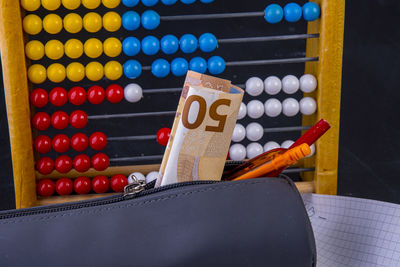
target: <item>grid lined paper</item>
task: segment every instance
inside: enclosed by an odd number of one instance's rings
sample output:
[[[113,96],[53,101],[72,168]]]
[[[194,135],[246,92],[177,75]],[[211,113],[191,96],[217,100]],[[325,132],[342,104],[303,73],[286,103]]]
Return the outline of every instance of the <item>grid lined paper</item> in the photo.
[[[303,194],[302,196],[312,225],[316,241],[317,251],[317,267],[334,266],[400,266],[400,205],[389,203],[371,200],[348,197],[334,196],[311,194]]]

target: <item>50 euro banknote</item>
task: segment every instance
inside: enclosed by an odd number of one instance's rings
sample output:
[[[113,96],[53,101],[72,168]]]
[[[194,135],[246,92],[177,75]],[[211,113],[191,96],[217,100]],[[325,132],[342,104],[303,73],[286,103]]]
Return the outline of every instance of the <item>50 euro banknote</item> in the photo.
[[[187,181],[208,180],[220,180],[222,175],[226,159],[234,128],[236,124],[238,113],[243,96],[243,90],[236,86],[232,85],[230,81],[190,71],[187,75],[180,99],[177,110],[169,141],[164,154],[156,186],[161,186],[169,184]]]

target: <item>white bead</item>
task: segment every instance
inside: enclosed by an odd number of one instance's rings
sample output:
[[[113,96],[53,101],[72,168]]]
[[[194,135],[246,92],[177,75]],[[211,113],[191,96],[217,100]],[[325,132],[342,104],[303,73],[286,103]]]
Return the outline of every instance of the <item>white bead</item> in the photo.
[[[250,118],[257,119],[263,116],[264,112],[264,106],[262,102],[258,100],[251,100],[247,105],[247,113]]]
[[[282,80],[282,87],[283,91],[287,94],[293,94],[298,91],[300,85],[299,82],[298,78],[293,75],[286,75]]]
[[[283,148],[287,149],[295,142],[291,140],[287,140],[285,141],[281,144],[281,148]]]
[[[258,123],[254,122],[253,122],[246,126],[246,137],[251,141],[257,141],[261,139],[263,137],[264,131],[263,127]]]
[[[274,98],[270,98],[265,102],[264,107],[265,114],[270,117],[276,117],[281,114],[282,110],[282,105],[280,101],[278,99]]]
[[[159,172],[157,171],[153,171],[147,174],[145,179],[147,184],[148,183],[149,183],[158,178]]]
[[[133,180],[132,176],[135,176],[137,180],[141,180],[144,181],[146,180],[145,176],[143,174],[139,172],[135,172],[133,173],[128,176],[128,183],[130,184],[134,183],[134,180]]]
[[[278,148],[280,148],[280,146],[277,142],[271,141],[270,141],[266,143],[263,148],[264,149],[264,153],[265,152]]]
[[[246,150],[248,160],[249,159],[253,158],[263,153],[263,148],[261,144],[254,142],[247,145]]]
[[[137,84],[133,83],[129,84],[124,88],[124,96],[127,101],[133,103],[140,101],[143,96],[142,88]]]
[[[296,116],[294,115],[298,114],[300,107],[299,108],[299,103],[296,99],[292,98],[286,98],[282,103],[282,108],[283,114],[289,117]]]
[[[302,92],[308,93],[313,92],[317,87],[317,80],[313,75],[309,74],[304,74],[300,79],[300,88]]]
[[[233,132],[232,139],[233,142],[238,142],[242,141],[245,137],[246,135],[246,131],[243,125],[238,123],[239,124],[236,124]]]
[[[245,89],[248,94],[252,96],[257,96],[261,94],[263,92],[264,88],[264,84],[262,80],[260,78],[256,77],[252,77],[247,80],[246,85],[245,84],[246,89]]]
[[[241,119],[245,117],[247,114],[247,109],[246,105],[242,102],[240,106],[240,109],[239,110],[237,119]]]
[[[315,144],[312,144],[310,147],[311,152],[309,156],[306,157],[310,157],[315,154],[315,149],[316,151]]]
[[[244,160],[246,156],[246,149],[243,145],[239,144],[235,144],[231,146],[229,150],[229,153],[231,160],[238,161]]]
[[[309,115],[314,114],[317,108],[317,104],[315,100],[313,98],[309,97],[304,97],[304,98],[300,100],[300,112],[304,115]]]
[[[281,90],[282,89],[282,85],[281,81],[278,77],[274,76],[270,76],[265,79],[264,84],[265,92],[270,95],[274,95],[278,94]]]

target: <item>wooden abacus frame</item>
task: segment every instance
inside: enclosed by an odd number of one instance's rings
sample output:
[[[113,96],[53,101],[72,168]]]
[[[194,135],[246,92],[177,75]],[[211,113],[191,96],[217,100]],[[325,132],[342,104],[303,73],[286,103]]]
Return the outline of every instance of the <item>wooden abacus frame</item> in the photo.
[[[336,194],[337,188],[337,175],[340,103],[344,17],[345,0],[314,0],[321,6],[321,18],[308,23],[308,34],[320,33],[320,37],[307,40],[306,57],[319,57],[319,61],[306,63],[305,72],[316,76],[318,81],[318,91],[306,95],[312,96],[317,99],[318,109],[317,114],[303,117],[303,125],[311,125],[321,118],[325,119],[333,126],[316,145],[316,155],[301,162],[302,167],[315,167],[315,171],[302,174],[305,181],[296,183],[301,192],[314,192],[324,194]],[[2,0],[0,8],[0,45],[3,70],[4,87],[9,128],[15,191],[16,207],[21,208],[101,197],[103,195],[69,196],[65,197],[37,198],[36,191],[36,179],[44,178],[40,174],[35,172],[31,122],[31,110],[29,100],[29,86],[27,76],[27,61],[24,51],[24,37],[21,16],[20,0]],[[92,169],[82,175],[91,177],[99,174],[111,176],[117,173],[127,174],[137,171],[146,173],[158,169],[160,165],[136,165],[138,166],[112,167],[103,172],[98,172]],[[78,177],[78,172],[72,171],[63,177]],[[54,170],[48,177],[53,178],[61,176]]]

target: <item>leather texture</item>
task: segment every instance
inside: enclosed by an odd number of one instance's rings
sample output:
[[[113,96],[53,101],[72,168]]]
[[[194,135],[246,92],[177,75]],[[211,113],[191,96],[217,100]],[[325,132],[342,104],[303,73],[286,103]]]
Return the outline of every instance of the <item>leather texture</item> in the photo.
[[[288,180],[281,178],[261,178],[249,180],[202,185],[194,185],[176,188],[137,198],[106,205],[18,217],[0,220],[0,266],[170,266],[315,266],[316,256],[315,242],[311,226],[301,198],[295,186]]]

